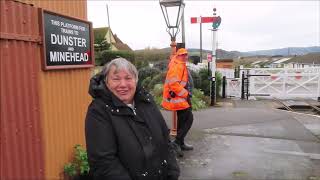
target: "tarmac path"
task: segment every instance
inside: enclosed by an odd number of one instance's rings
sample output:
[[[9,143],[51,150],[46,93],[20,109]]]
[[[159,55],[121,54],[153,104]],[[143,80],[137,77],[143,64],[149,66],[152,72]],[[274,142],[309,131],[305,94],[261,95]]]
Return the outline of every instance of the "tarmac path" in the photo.
[[[263,179],[268,180],[272,179],[291,180],[295,179],[320,180],[320,116],[295,113],[274,109],[278,105],[271,101],[235,101],[233,102],[225,102],[220,106],[194,112],[194,122],[186,141],[196,148],[192,151],[185,152],[185,157],[178,159],[181,170],[181,175],[180,179],[184,180],[243,179],[247,180],[252,179]],[[167,111],[162,112],[169,126],[171,122],[171,112]]]

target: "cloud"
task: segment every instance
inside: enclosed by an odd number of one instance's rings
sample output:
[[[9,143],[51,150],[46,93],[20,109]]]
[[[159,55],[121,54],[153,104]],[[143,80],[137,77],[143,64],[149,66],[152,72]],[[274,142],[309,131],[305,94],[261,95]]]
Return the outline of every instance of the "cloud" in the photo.
[[[199,48],[200,40],[200,35],[199,24],[190,24],[190,17],[211,16],[213,7],[217,7],[217,14],[222,17],[222,22],[219,28],[218,35],[218,47],[223,49],[245,51],[249,50],[266,49],[294,46],[320,46],[320,1],[185,1],[186,5],[185,12],[185,27],[186,47]],[[171,37],[167,34],[165,22],[158,1],[94,1],[90,0],[88,3],[88,19],[93,22],[93,27],[98,27],[107,26],[107,21],[106,2],[109,6],[110,21],[112,30],[126,43],[133,49],[142,49],[146,47],[155,47],[160,48],[169,47]],[[210,30],[212,24],[203,24],[202,29],[203,45],[203,49],[212,49],[212,34]],[[177,42],[181,42],[181,31],[177,37]]]

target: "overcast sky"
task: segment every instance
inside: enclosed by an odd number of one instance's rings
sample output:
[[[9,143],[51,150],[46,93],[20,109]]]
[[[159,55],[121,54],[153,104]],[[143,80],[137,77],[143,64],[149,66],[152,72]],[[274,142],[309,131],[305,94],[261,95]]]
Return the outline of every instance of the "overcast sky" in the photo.
[[[243,51],[260,50],[290,47],[320,46],[320,1],[257,1],[232,1],[226,0],[214,1],[192,0],[185,0],[185,35],[187,48],[200,48],[200,31],[199,24],[191,24],[190,17],[208,16],[212,16],[213,12],[213,7],[217,7],[217,15],[221,15],[222,21],[217,34],[218,42],[218,48],[230,51],[232,50]],[[148,47],[162,48],[169,47],[170,41],[170,37],[166,30],[165,21],[158,0],[138,1],[133,0],[129,1],[117,0],[88,0],[88,20],[92,22],[94,27],[103,27],[108,26],[106,4],[108,4],[111,29],[122,41],[126,43],[134,50],[141,49]],[[211,23],[207,23],[202,26],[203,36],[203,49],[212,50],[212,34],[210,30]],[[177,42],[181,42],[181,31],[177,37]]]

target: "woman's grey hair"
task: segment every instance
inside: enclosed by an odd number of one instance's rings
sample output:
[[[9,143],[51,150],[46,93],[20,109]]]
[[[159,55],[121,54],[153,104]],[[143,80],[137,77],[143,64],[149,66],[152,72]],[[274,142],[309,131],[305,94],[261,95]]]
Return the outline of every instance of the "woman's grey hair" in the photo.
[[[120,70],[125,70],[134,75],[137,84],[138,80],[138,72],[136,68],[132,63],[127,60],[123,58],[117,58],[115,59],[114,59],[105,65],[102,70],[102,73],[106,79],[105,80],[107,83],[107,76],[110,71],[110,70],[113,65],[116,69],[115,70],[116,72]]]

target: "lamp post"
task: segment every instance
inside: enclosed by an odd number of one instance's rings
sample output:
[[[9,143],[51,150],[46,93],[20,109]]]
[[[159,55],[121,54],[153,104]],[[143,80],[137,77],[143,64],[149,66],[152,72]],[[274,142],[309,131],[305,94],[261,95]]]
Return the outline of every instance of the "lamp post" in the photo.
[[[180,30],[179,27],[183,13],[185,4],[184,4],[183,0],[159,0],[159,2],[167,27],[167,31],[169,34],[171,38],[171,45],[170,43],[171,49],[171,55],[174,55],[176,51],[176,36]]]
[[[172,56],[176,54],[176,36],[180,30],[179,31],[179,27],[183,13],[185,5],[183,1],[184,0],[159,0],[159,2],[163,15],[164,16],[167,28],[167,32],[168,32],[171,38],[171,45],[170,43],[171,49],[171,54],[170,58],[171,60]],[[175,136],[177,135],[177,116],[176,111],[172,111],[172,126],[170,130],[170,135]]]

